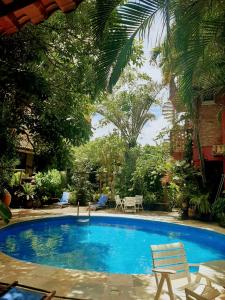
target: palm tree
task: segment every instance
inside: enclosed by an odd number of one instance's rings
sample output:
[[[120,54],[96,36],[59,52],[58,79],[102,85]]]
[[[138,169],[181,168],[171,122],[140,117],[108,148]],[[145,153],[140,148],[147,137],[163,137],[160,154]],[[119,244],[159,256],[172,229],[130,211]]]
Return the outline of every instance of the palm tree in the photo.
[[[93,26],[98,45],[100,49],[100,57],[97,68],[98,80],[97,84],[99,88],[103,88],[107,87],[110,91],[118,80],[123,70],[127,64],[132,54],[132,47],[136,37],[140,35],[143,37],[147,29],[150,29],[152,22],[157,12],[164,12],[166,8],[162,5],[164,1],[153,0],[151,1],[128,1],[128,3],[122,4],[126,1],[120,0],[110,0],[112,1],[97,0],[96,8],[96,12],[93,17]]]
[[[208,85],[219,91],[221,87],[218,81],[224,86],[224,63],[222,67],[225,46],[224,42],[225,28],[225,0],[218,1],[206,0],[145,0],[129,1],[113,0],[109,1],[97,0],[96,12],[93,18],[93,26],[101,52],[100,59],[97,65],[98,83],[100,88],[106,87],[111,90],[119,78],[124,68],[127,64],[132,54],[132,48],[135,38],[145,36],[151,33],[152,24],[156,16],[161,15],[162,19],[163,29],[166,29],[166,36],[164,46],[164,54],[168,64],[171,63],[175,50],[177,59],[176,68],[176,73],[182,93],[183,101],[190,105],[193,98],[193,79],[198,76],[199,70],[197,71],[196,65],[201,63],[201,68],[209,67],[209,60],[207,60],[207,67],[203,59],[205,56],[210,58],[210,66],[217,70],[213,80],[214,84]],[[217,46],[217,55],[213,55]],[[206,78],[201,80],[206,82]]]
[[[225,45],[225,0],[218,1],[206,0],[138,0],[136,1],[130,0],[124,4],[124,1],[109,1],[104,6],[103,1],[97,0],[97,12],[94,18],[94,27],[97,40],[100,46],[101,54],[97,69],[99,88],[108,88],[110,91],[130,59],[132,52],[132,46],[136,36],[144,36],[151,33],[152,23],[156,15],[162,14],[162,24],[164,24],[166,29],[166,36],[162,46],[163,50],[163,60],[167,67],[167,82],[171,84],[171,80],[176,80],[177,92],[178,97],[185,105],[190,114],[197,117],[198,113],[199,101],[207,95],[224,93],[225,87],[225,65],[224,61]],[[202,158],[201,153],[201,146],[198,142],[199,157]],[[204,166],[202,165],[203,172]]]
[[[120,80],[121,85],[118,84],[112,95],[108,94],[104,95],[100,105],[98,105],[97,110],[104,117],[103,124],[112,123],[119,131],[123,139],[129,148],[136,146],[138,138],[143,128],[147,122],[154,119],[154,114],[150,112],[150,107],[157,102],[157,97],[161,87],[159,84],[154,83],[148,75],[143,73],[137,74],[130,70],[124,73]]]

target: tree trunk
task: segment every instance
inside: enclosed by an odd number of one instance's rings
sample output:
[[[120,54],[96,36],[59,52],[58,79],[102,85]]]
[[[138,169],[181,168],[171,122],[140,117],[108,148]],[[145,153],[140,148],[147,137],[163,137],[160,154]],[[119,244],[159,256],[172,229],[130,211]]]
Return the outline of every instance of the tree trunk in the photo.
[[[206,181],[205,166],[204,157],[202,151],[200,138],[199,131],[199,115],[200,99],[195,99],[193,102],[193,109],[194,109],[193,113],[194,119],[193,117],[194,129],[194,133],[195,141],[197,148],[200,162],[200,166],[202,179],[203,187],[206,187]]]

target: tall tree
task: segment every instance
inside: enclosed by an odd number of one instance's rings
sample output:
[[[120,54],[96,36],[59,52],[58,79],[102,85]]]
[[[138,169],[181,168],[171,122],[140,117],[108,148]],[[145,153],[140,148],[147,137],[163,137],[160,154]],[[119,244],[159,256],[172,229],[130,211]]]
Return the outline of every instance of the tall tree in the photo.
[[[137,144],[137,140],[143,128],[147,122],[154,119],[154,114],[150,112],[150,109],[153,104],[157,103],[157,99],[160,89],[160,85],[154,83],[148,75],[143,73],[136,73],[133,71],[129,71],[124,73],[119,83],[115,89],[112,95],[108,94],[103,96],[103,100],[96,110],[104,117],[102,124],[112,123],[119,131],[129,148],[133,147]]]
[[[1,37],[0,42],[1,52],[0,56],[1,62],[0,70],[1,74],[1,88],[0,92],[1,98],[0,108],[2,117],[7,128],[13,128],[14,136],[18,136],[20,133],[29,134],[39,161],[44,166],[54,163],[56,167],[63,168],[66,162],[65,155],[70,144],[77,145],[87,140],[91,133],[90,119],[89,115],[90,111],[89,107],[94,98],[94,73],[91,67],[97,56],[97,51],[93,46],[93,39],[89,29],[90,25],[88,14],[93,5],[88,1],[79,7],[77,11],[68,15],[57,13],[44,23],[36,27],[28,26],[15,35],[8,37]]]

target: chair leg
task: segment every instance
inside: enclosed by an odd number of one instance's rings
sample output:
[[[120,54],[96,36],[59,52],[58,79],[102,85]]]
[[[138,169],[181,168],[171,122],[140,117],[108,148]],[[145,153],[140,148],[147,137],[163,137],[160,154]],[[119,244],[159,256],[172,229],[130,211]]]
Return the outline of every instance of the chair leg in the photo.
[[[170,300],[175,300],[174,293],[173,293],[171,281],[168,274],[162,274],[161,277],[158,287],[156,295],[154,299],[155,300],[159,300],[161,294],[164,281],[166,280],[167,285],[168,289],[168,293],[169,293]]]
[[[163,275],[162,275],[158,286],[156,295],[154,299],[154,300],[158,300],[160,297],[162,290],[163,284],[165,280],[165,276]]]
[[[169,295],[171,300],[175,300],[174,295],[172,288],[171,280],[170,279],[168,274],[164,275],[166,276],[166,280],[168,288]]]

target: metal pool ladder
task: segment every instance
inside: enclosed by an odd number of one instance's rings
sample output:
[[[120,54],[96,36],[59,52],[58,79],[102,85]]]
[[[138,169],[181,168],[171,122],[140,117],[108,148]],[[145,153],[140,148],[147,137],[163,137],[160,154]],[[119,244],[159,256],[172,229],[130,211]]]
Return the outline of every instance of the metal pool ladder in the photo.
[[[89,223],[90,219],[90,210],[91,212],[90,202],[88,202],[88,218],[79,218],[79,202],[78,200],[77,207],[77,212],[78,222],[81,223],[85,223],[83,224],[87,223],[85,224]]]

